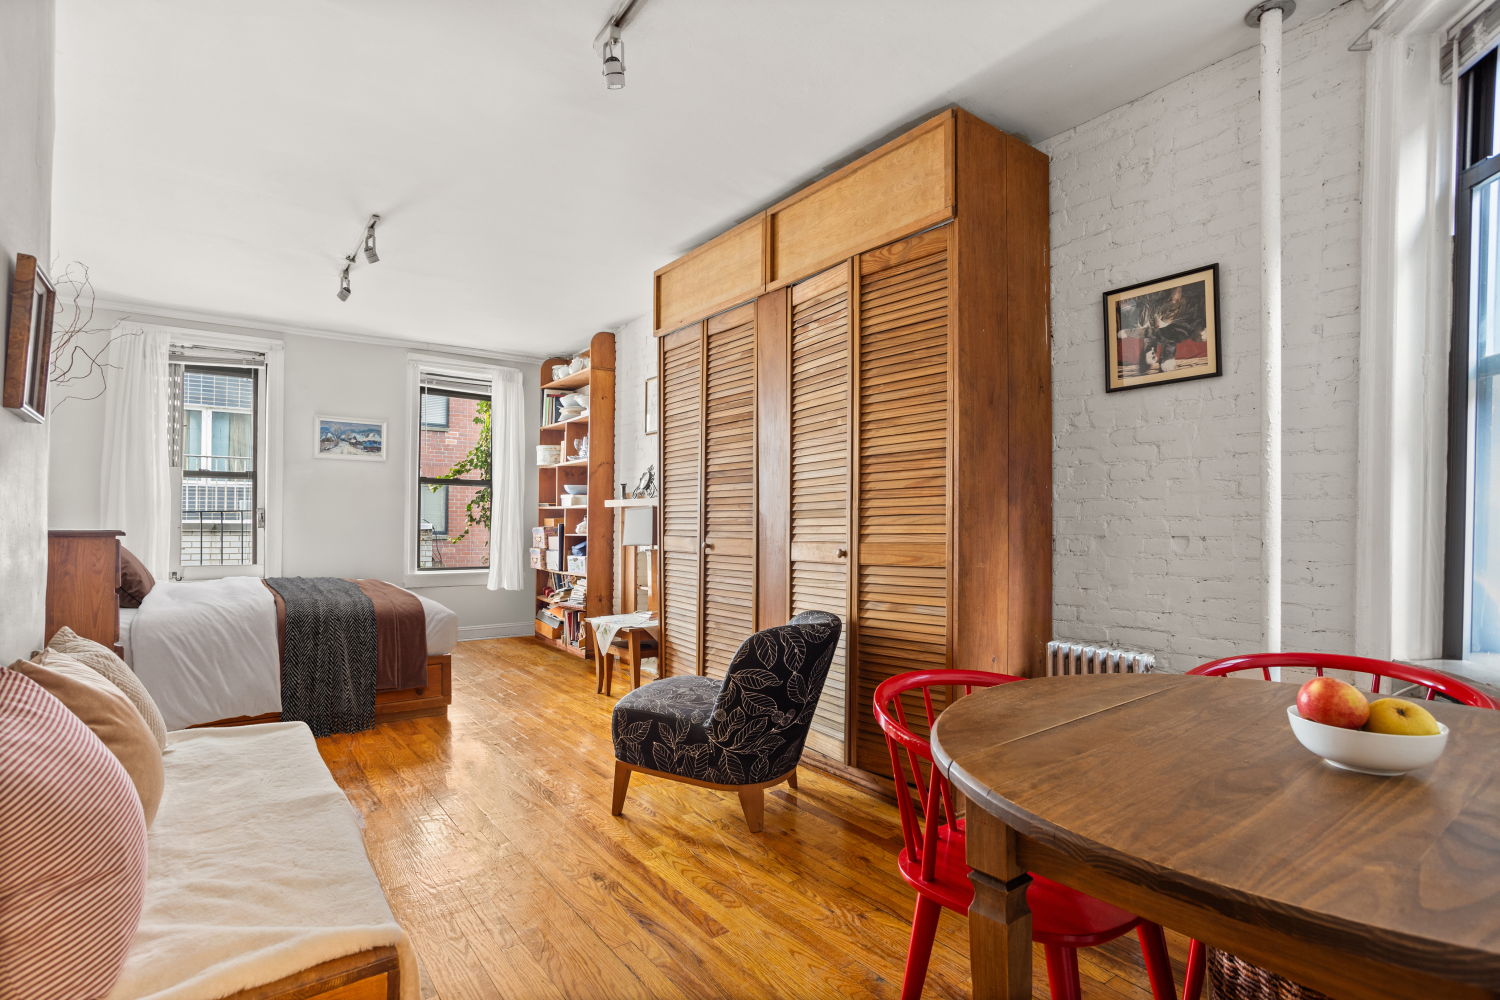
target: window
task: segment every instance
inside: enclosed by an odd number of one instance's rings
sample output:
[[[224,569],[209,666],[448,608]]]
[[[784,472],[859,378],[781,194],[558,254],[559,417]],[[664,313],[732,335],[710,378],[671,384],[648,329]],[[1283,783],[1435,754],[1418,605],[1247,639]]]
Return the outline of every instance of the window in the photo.
[[[1460,78],[1455,206],[1454,319],[1450,359],[1447,542],[1443,647],[1445,658],[1486,660],[1500,666],[1500,390],[1500,251],[1500,156],[1496,146],[1496,99],[1497,55],[1492,51]]]
[[[174,397],[180,400],[180,566],[247,566],[257,563],[257,517],[260,487],[256,462],[260,369],[236,368],[180,365],[180,389],[174,385]]]
[[[430,372],[420,372],[416,418],[418,439],[416,566],[418,572],[488,569],[490,540],[489,523],[491,491],[490,436],[490,385],[488,381]]]

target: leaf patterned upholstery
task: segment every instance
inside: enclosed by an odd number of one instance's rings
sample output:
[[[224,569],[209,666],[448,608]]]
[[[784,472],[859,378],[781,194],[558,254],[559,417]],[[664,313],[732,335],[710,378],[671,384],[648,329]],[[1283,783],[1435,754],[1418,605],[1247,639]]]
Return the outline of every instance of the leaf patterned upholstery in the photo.
[[[788,624],[754,633],[740,645],[722,681],[700,676],[669,676],[632,691],[618,702],[612,716],[612,735],[617,759],[628,764],[713,783],[731,785],[756,784],[784,775],[798,763],[843,625],[835,614],[812,611],[797,615]]]

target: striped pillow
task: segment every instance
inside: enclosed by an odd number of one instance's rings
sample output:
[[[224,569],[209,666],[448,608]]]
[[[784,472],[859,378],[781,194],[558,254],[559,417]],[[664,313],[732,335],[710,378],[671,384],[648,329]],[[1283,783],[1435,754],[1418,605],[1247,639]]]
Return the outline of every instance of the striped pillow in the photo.
[[[137,792],[121,764],[88,727],[38,684],[13,670],[0,669],[0,859],[0,997],[24,997],[30,1000],[87,1000],[108,994],[120,972],[142,913],[147,866],[146,829]]]

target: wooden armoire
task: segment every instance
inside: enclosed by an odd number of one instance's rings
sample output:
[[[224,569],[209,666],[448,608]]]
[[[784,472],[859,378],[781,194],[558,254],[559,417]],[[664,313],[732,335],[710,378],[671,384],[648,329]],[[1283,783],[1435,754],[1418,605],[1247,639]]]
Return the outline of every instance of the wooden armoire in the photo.
[[[746,636],[810,608],[838,613],[847,626],[822,696],[807,747],[838,762],[889,776],[891,760],[870,709],[876,684],[900,671],[950,667],[1028,675],[1040,670],[1051,619],[1051,441],[1048,176],[1046,156],[961,110],[948,110],[662,268],[655,275],[655,317],[660,355],[662,672],[721,675]]]

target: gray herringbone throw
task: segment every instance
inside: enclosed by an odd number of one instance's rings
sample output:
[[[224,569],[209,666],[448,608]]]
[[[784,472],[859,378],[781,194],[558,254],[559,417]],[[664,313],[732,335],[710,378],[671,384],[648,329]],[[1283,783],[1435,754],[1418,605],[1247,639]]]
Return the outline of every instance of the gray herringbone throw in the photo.
[[[376,617],[372,603],[356,584],[343,578],[267,578],[266,583],[285,599],[286,613],[281,689],[283,721],[305,721],[316,737],[363,731],[372,728],[377,677],[377,644]]]

